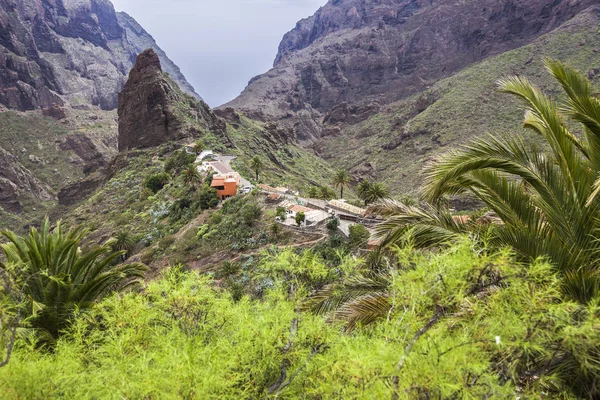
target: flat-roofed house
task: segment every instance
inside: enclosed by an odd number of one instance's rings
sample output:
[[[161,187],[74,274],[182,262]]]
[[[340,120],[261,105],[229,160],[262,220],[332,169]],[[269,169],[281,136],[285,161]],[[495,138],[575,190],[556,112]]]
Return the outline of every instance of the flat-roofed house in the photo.
[[[237,193],[237,183],[236,179],[232,178],[228,178],[224,176],[220,176],[216,175],[218,176],[214,176],[212,181],[211,186],[217,190],[217,194],[221,200],[225,200],[236,195]]]

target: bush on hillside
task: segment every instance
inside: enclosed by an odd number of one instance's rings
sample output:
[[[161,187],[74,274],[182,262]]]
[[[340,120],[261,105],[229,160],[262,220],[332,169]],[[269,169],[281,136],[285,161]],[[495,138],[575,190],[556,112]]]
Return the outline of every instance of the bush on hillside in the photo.
[[[170,175],[164,172],[159,173],[153,174],[148,176],[144,179],[143,186],[147,188],[154,194],[161,190],[170,180]]]
[[[352,249],[357,250],[362,249],[366,249],[369,239],[371,235],[369,231],[362,225],[358,224],[355,224],[349,227],[349,244]]]
[[[175,175],[176,174],[187,169],[195,163],[196,156],[192,154],[188,154],[185,150],[181,150],[173,153],[165,162],[164,169],[167,173]]]

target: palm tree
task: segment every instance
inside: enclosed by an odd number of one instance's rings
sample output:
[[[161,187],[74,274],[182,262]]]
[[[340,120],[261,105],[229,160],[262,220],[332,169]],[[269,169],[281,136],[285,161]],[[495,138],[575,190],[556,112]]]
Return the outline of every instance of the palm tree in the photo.
[[[345,322],[345,329],[349,331],[353,330],[358,326],[367,326],[385,317],[392,307],[390,289],[392,285],[392,278],[390,273],[374,273],[366,272],[341,282],[330,284],[318,290],[309,296],[302,305],[303,310],[309,310],[320,315],[329,315],[331,320],[337,320]]]
[[[255,172],[256,176],[256,181],[259,182],[259,174],[262,170],[264,166],[264,164],[262,160],[259,156],[256,156],[251,159],[250,164],[250,168]]]
[[[350,182],[351,178],[347,171],[343,170],[339,170],[335,175],[333,181],[333,183],[335,187],[340,189],[340,198],[343,199],[343,194],[344,188],[348,186]]]
[[[524,126],[542,137],[549,151],[545,151],[519,136],[502,139],[493,137],[475,142],[438,160],[426,170],[424,198],[443,210],[434,212],[445,216],[440,220],[421,215],[421,209],[385,202],[379,208],[391,218],[379,227],[379,234],[385,238],[384,246],[402,239],[413,227],[415,213],[422,226],[421,231],[413,232],[413,237],[423,233],[427,239],[419,241],[425,244],[440,243],[465,230],[465,226],[448,218],[449,212],[443,206],[446,197],[470,192],[497,214],[504,223],[493,229],[493,241],[500,246],[510,245],[525,259],[548,257],[562,274],[565,294],[574,300],[585,303],[600,293],[600,264],[598,239],[600,224],[600,101],[592,95],[589,81],[581,74],[555,61],[546,60],[547,68],[564,90],[567,100],[559,106],[556,101],[545,95],[526,78],[514,77],[504,79],[499,82],[500,89],[523,100],[526,106]],[[570,129],[579,123],[583,136],[578,136]]]
[[[307,193],[309,198],[317,198],[319,195],[319,190],[317,187],[313,186],[311,186],[308,190],[308,192]]]
[[[368,195],[372,185],[370,181],[368,180],[364,180],[362,181],[361,181],[357,188],[357,194],[360,199],[364,201],[365,206],[369,204],[368,201]]]
[[[44,341],[53,342],[65,328],[67,328],[77,312],[88,309],[114,291],[122,290],[138,282],[145,274],[147,267],[139,263],[112,266],[114,260],[121,256],[124,252],[115,252],[106,244],[85,252],[79,249],[87,233],[78,228],[64,231],[60,223],[51,231],[49,219],[45,218],[39,230],[31,228],[28,236],[21,237],[10,231],[0,231],[9,242],[1,246],[6,262],[0,266],[18,285],[27,300],[26,310],[29,315],[32,326],[40,332]]]
[[[123,230],[116,233],[111,241],[107,242],[111,247],[112,251],[118,252],[122,252],[121,261],[124,262],[130,255],[136,245],[135,241],[129,232]]]
[[[196,187],[201,185],[202,183],[202,178],[195,164],[190,166],[184,172],[184,183],[189,186],[193,188],[197,188]]]
[[[371,185],[368,190],[365,198],[366,204],[370,204],[389,197],[389,192],[387,188],[381,183],[378,182]]]
[[[205,148],[205,145],[203,141],[199,140],[194,144],[193,148],[196,154],[199,154],[203,152]]]

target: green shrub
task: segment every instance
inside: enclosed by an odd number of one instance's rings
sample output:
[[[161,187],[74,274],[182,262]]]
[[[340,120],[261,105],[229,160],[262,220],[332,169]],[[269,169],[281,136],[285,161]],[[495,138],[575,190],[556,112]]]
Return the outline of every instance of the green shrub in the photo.
[[[170,180],[170,175],[164,172],[160,173],[154,174],[147,176],[144,180],[143,186],[147,188],[154,194],[161,190]]]
[[[181,150],[173,153],[165,162],[164,169],[167,173],[172,174],[177,174],[182,171],[185,170],[195,163],[196,156],[192,154],[188,154],[186,151]]]
[[[168,235],[161,239],[159,243],[159,248],[163,249],[163,250],[167,249],[174,244],[176,240],[175,236],[171,235]]]
[[[285,221],[287,217],[286,209],[284,207],[278,206],[276,212],[276,217],[278,217],[282,220]]]
[[[350,225],[349,232],[349,243],[351,248],[356,250],[361,249],[366,249],[367,247],[368,241],[371,235],[369,231],[362,225],[358,224]]]
[[[208,232],[210,228],[209,225],[205,224],[202,224],[198,229],[196,234],[196,238],[200,239],[204,237]]]
[[[156,253],[156,249],[152,247],[150,247],[143,250],[140,254],[140,261],[146,265],[150,264],[153,260]]]
[[[204,185],[198,194],[198,198],[199,204],[201,209],[205,210],[216,207],[219,203],[219,198],[216,189],[212,188],[208,185]]]
[[[244,280],[244,266],[224,282],[229,291],[215,290],[209,277],[175,268],[164,271],[160,279],[147,283],[142,291],[111,296],[77,319],[51,352],[42,351],[20,338],[10,363],[0,370],[0,385],[3,399],[43,398],[48,399],[75,398],[142,398],[273,398],[346,398],[350,399],[439,398],[594,398],[580,383],[598,376],[597,355],[600,332],[595,328],[600,323],[596,305],[585,306],[561,300],[560,281],[549,264],[538,262],[525,266],[516,262],[509,251],[493,253],[465,240],[443,252],[417,252],[404,248],[397,253],[398,263],[390,263],[390,276],[385,285],[355,286],[364,283],[364,265],[353,257],[344,257],[335,271],[313,254],[288,251],[271,255],[256,265],[252,281]],[[360,297],[383,288],[391,306],[373,326],[345,334],[335,319],[299,310],[312,289],[334,281],[357,287],[345,310],[355,310]],[[244,289],[251,285],[264,294],[261,300],[251,300]]]
[[[295,217],[295,221],[297,225],[297,226],[301,226],[306,220],[306,216],[304,212],[298,212]]]
[[[340,220],[337,218],[333,218],[328,221],[326,226],[329,233],[332,234],[336,233],[340,225]]]

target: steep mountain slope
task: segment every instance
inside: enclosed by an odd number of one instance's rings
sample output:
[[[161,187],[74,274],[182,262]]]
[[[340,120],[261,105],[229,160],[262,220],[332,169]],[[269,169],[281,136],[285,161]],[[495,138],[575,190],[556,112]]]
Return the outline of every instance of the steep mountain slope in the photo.
[[[117,15],[111,2],[107,0],[0,0],[0,104],[12,109],[27,110],[50,106],[55,103],[77,106],[94,105],[106,110],[116,109],[117,97],[135,60],[141,46],[155,47],[173,73],[173,77],[184,89],[194,94],[190,85],[149,35],[130,17]]]
[[[199,97],[177,67],[157,45],[152,37],[130,16],[115,11],[109,0],[0,0],[0,154],[2,158],[0,165],[0,212],[1,226],[18,229],[39,219],[56,205],[57,201],[72,203],[90,194],[100,179],[95,175],[88,179],[89,175],[106,168],[117,153],[117,113],[118,97],[138,53],[148,48],[154,48],[174,84],[195,98]]]
[[[248,167],[253,156],[258,155],[264,160],[263,180],[275,185],[283,184],[300,189],[308,184],[325,185],[333,174],[330,167],[312,152],[285,140],[285,136],[270,124],[253,121],[239,115],[232,111],[220,112],[221,118],[204,103],[182,92],[167,74],[163,73],[157,54],[151,49],[140,54],[120,97],[119,113],[119,154],[113,159],[105,174],[94,174],[69,186],[60,193],[70,193],[72,198],[61,201],[62,209],[55,210],[55,214],[64,214],[70,224],[84,225],[90,228],[94,237],[101,242],[121,229],[131,233],[148,245],[154,245],[162,238],[176,233],[196,217],[198,190],[184,180],[185,171],[194,160],[194,154],[180,172],[167,168],[168,161],[180,156],[183,146],[200,140],[206,148],[225,155],[236,156],[233,167],[249,179],[253,174]],[[150,175],[167,172],[169,177],[168,183],[154,193],[149,193],[144,183]],[[212,252],[224,250],[213,247]]]
[[[314,147],[330,163],[348,168],[356,179],[366,178],[386,182],[395,194],[416,192],[420,185],[422,169],[428,160],[479,137],[491,134],[510,134],[521,129],[522,107],[515,99],[497,91],[496,80],[508,75],[527,76],[548,93],[562,93],[546,71],[542,62],[544,57],[555,58],[588,74],[594,87],[600,91],[600,4],[589,8],[555,30],[537,39],[531,44],[502,54],[473,65],[448,78],[441,80],[422,92],[382,107],[380,112],[363,120],[359,119],[348,106],[340,105],[327,115],[324,121],[324,131],[330,135],[322,138]],[[529,139],[534,141],[538,138],[530,134]]]
[[[341,103],[366,106],[358,113],[364,118],[377,112],[380,106],[397,101],[424,90],[436,82],[478,61],[530,43],[538,37],[551,31],[597,2],[596,0],[488,0],[474,1],[452,0],[331,0],[313,16],[298,23],[295,29],[283,37],[273,70],[252,80],[240,96],[227,105],[256,118],[276,120],[294,128],[294,135],[299,140],[307,142],[318,140],[323,134],[322,123],[323,115]]]

